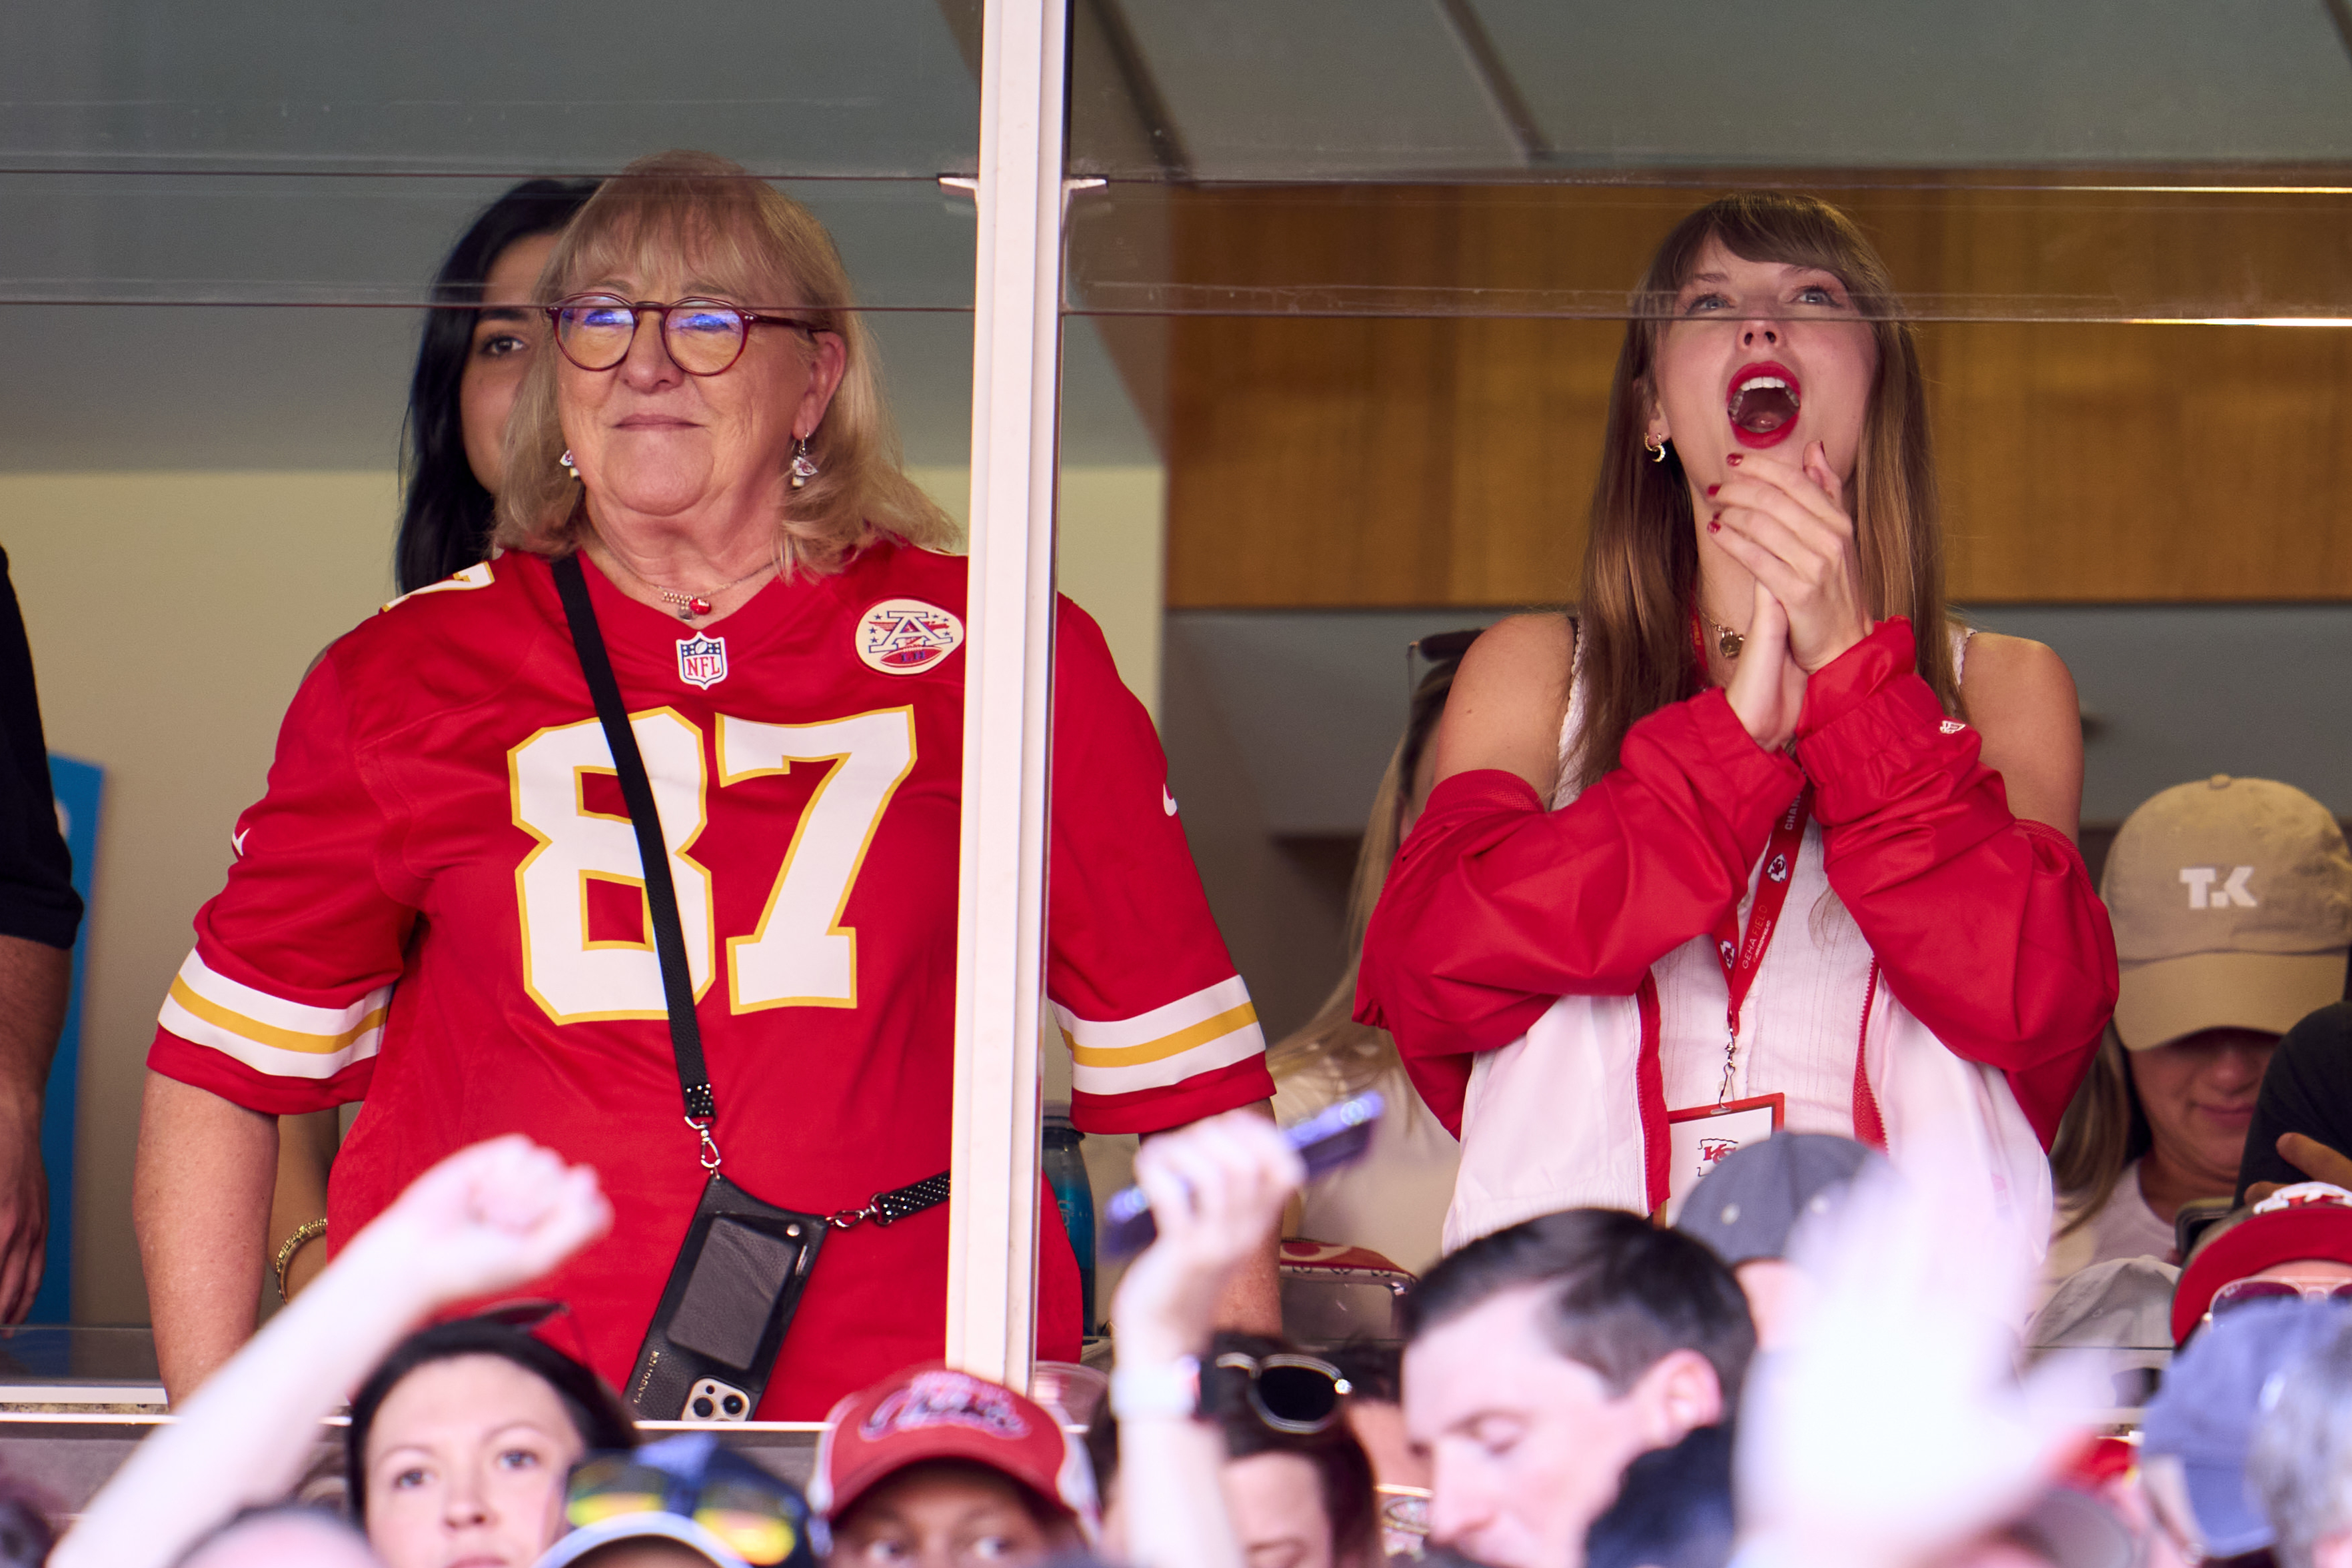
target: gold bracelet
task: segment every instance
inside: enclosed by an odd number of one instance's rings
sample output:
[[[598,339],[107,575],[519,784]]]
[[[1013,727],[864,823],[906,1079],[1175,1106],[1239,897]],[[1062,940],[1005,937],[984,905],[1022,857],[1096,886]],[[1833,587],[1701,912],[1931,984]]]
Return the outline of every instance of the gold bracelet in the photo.
[[[275,1257],[275,1274],[281,1302],[289,1300],[288,1289],[288,1274],[290,1264],[304,1245],[326,1234],[329,1220],[322,1217],[306,1221],[295,1230],[278,1249]]]

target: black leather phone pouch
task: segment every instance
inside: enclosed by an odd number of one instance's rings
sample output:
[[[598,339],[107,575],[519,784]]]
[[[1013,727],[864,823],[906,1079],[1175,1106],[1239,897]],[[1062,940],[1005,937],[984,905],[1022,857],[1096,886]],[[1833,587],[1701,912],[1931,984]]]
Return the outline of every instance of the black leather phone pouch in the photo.
[[[828,1218],[782,1209],[748,1193],[720,1174],[707,1183],[630,1376],[626,1397],[643,1417],[660,1419],[748,1420],[759,1403],[829,1228]]]

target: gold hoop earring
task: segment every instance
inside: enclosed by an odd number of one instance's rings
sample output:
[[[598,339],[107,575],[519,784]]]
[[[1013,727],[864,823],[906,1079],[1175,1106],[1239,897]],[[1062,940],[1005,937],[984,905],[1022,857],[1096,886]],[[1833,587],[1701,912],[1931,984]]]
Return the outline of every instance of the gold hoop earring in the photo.
[[[1666,454],[1666,438],[1661,438],[1654,444],[1652,438],[1645,434],[1643,444],[1654,463],[1664,463]]]

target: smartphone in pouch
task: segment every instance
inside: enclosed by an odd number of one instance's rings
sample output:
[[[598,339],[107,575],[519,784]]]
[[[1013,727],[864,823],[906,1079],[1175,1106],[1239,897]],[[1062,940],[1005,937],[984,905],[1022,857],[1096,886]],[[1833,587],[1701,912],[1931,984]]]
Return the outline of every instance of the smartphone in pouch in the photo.
[[[759,1402],[826,1230],[824,1218],[773,1209],[719,1178],[706,1195],[679,1254],[629,1383],[630,1402],[646,1419],[749,1420]]]

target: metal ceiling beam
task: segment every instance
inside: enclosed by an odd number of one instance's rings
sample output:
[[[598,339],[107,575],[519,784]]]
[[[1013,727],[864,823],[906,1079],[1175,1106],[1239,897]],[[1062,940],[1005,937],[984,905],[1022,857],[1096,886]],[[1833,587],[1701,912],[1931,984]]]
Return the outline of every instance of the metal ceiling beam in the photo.
[[[1466,64],[1526,164],[1536,167],[1552,162],[1556,150],[1471,0],[1433,0],[1436,9],[1462,49]],[[2345,5],[2347,0],[2331,0],[2331,4]]]

